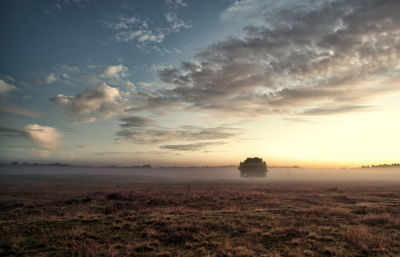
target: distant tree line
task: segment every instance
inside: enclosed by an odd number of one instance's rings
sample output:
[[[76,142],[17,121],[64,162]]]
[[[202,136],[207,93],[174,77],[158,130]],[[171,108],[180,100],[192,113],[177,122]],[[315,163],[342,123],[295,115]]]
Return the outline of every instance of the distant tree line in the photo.
[[[385,168],[400,167],[400,163],[394,163],[392,164],[388,164],[372,165],[364,165],[360,167],[362,168]]]
[[[28,163],[26,162],[22,163],[17,162],[19,161],[14,161],[8,164],[2,163],[0,163],[0,166],[35,166],[54,167],[70,167],[89,168],[151,168],[153,167],[149,164],[142,165],[122,166],[113,165],[107,166],[101,166],[81,165],[76,165],[61,163],[57,162],[53,163]]]

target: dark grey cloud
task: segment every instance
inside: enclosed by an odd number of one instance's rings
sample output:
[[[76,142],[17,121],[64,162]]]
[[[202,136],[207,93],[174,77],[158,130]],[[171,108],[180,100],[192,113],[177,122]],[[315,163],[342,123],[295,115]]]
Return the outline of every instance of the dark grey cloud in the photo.
[[[230,127],[210,127],[212,128],[193,126],[183,126],[176,128],[166,128],[154,126],[143,126],[122,126],[116,134],[117,139],[122,139],[127,140],[133,143],[142,144],[156,144],[164,142],[181,141],[186,141],[190,142],[197,141],[222,140],[239,136],[243,133],[241,129]]]
[[[143,151],[125,152],[112,151],[106,152],[97,152],[93,153],[99,156],[106,157],[107,157],[124,156],[131,156],[144,155],[157,156],[161,157],[163,156],[170,155],[170,153],[166,152],[159,150],[161,151]]]
[[[203,142],[199,143],[185,144],[167,145],[163,145],[159,147],[162,149],[172,150],[181,151],[197,151],[210,146],[214,145],[218,145],[225,144],[222,142]]]
[[[18,137],[24,137],[28,138],[28,134],[25,130],[14,128],[0,126],[0,134],[9,137],[9,136]]]
[[[338,114],[353,111],[351,112],[358,111],[365,111],[370,110],[374,108],[374,106],[356,105],[348,105],[350,106],[331,107],[323,108],[325,107],[308,109],[303,112],[304,115],[323,115]]]
[[[223,112],[229,115],[242,115],[251,116],[275,113],[302,113],[305,109],[336,108],[341,112],[359,110],[359,108],[345,108],[355,103],[366,103],[374,97],[400,88],[387,86],[388,81],[400,81],[400,66],[398,61],[400,57],[400,3],[394,0],[314,1],[297,2],[294,9],[292,4],[274,5],[274,15],[266,15],[271,12],[261,12],[262,17],[258,17],[262,24],[246,26],[241,34],[216,42],[197,54],[193,60],[182,62],[179,67],[169,67],[159,71],[160,81],[176,86],[170,90],[161,90],[143,96],[145,103],[141,108],[146,109],[182,104],[189,108]],[[251,0],[254,8],[264,6],[263,1]],[[244,10],[246,6],[236,4],[234,11]],[[333,114],[337,111],[326,111],[326,114]]]
[[[142,117],[135,116],[132,116],[128,117],[124,117],[120,118],[121,123],[120,126],[124,128],[139,127],[143,127],[149,125],[154,124],[154,121],[150,119]]]

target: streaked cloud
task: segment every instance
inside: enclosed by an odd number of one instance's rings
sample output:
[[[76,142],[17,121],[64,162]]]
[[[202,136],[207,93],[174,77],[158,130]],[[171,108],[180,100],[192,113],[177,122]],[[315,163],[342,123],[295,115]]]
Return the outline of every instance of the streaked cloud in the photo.
[[[106,119],[116,115],[123,114],[129,106],[129,102],[127,98],[130,94],[121,91],[117,88],[109,86],[106,83],[96,88],[89,90],[85,90],[73,96],[68,96],[60,94],[49,99],[53,102],[67,114],[73,118],[85,122],[93,122],[97,119]]]
[[[138,85],[142,87],[151,87],[157,85],[155,82],[148,82],[140,81],[142,82],[138,82]]]
[[[0,134],[4,135],[8,137],[26,137],[27,135],[26,131],[22,129],[12,128],[8,127],[0,126]]]
[[[375,107],[374,106],[364,105],[350,105],[346,106],[335,107],[323,108],[318,108],[306,109],[303,114],[308,115],[327,115],[344,113],[348,112],[363,111],[367,111],[375,109]]]
[[[216,127],[185,126],[181,126],[176,128],[167,128],[158,125],[156,121],[145,118],[138,117],[122,118],[121,121],[120,128],[116,134],[117,140],[120,139],[126,140],[138,144],[156,144],[164,142],[178,142],[189,141],[187,142],[199,141],[222,140],[237,137],[244,132],[240,129],[233,127],[222,126]]]
[[[121,123],[120,126],[124,128],[138,127],[142,127],[154,124],[154,121],[148,118],[141,117],[135,116],[131,116],[129,117],[124,117],[120,118]]]
[[[167,145],[163,145],[159,147],[162,149],[172,150],[181,151],[196,151],[201,150],[210,146],[217,145],[221,145],[225,143],[219,142],[202,142],[200,143],[185,144]]]
[[[30,117],[37,117],[41,114],[30,109],[25,108],[14,105],[2,106],[0,104],[0,112],[15,114]]]
[[[43,147],[48,149],[53,150],[59,147],[61,143],[60,139],[61,135],[55,128],[47,126],[43,126],[36,124],[30,124],[25,127],[25,131],[34,142]]]

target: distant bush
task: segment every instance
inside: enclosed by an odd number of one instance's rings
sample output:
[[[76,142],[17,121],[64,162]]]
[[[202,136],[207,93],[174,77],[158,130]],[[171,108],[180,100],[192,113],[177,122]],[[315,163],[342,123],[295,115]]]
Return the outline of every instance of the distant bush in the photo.
[[[241,175],[241,177],[254,179],[256,178],[260,178],[265,177],[268,171],[266,162],[261,159],[263,158],[255,157],[248,157],[245,161],[241,162],[240,163],[239,168]]]
[[[120,200],[124,197],[120,194],[115,192],[113,193],[107,194],[106,196],[107,200]]]
[[[103,213],[106,215],[112,214],[113,210],[111,207],[106,207],[105,209],[104,207]]]
[[[78,204],[80,202],[76,199],[71,199],[64,202],[66,205]]]
[[[82,202],[87,203],[92,201],[92,198],[91,197],[87,197],[83,199],[82,198]]]

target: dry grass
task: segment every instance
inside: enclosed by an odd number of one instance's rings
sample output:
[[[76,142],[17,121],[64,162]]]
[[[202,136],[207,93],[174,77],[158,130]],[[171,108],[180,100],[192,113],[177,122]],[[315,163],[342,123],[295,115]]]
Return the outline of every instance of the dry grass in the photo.
[[[0,256],[227,256],[400,256],[400,185],[335,184],[258,183],[201,183],[185,184],[181,183],[147,184],[112,183],[105,185],[90,183],[64,183],[58,179],[44,183],[39,182],[27,185],[23,182],[3,184],[0,190]]]

